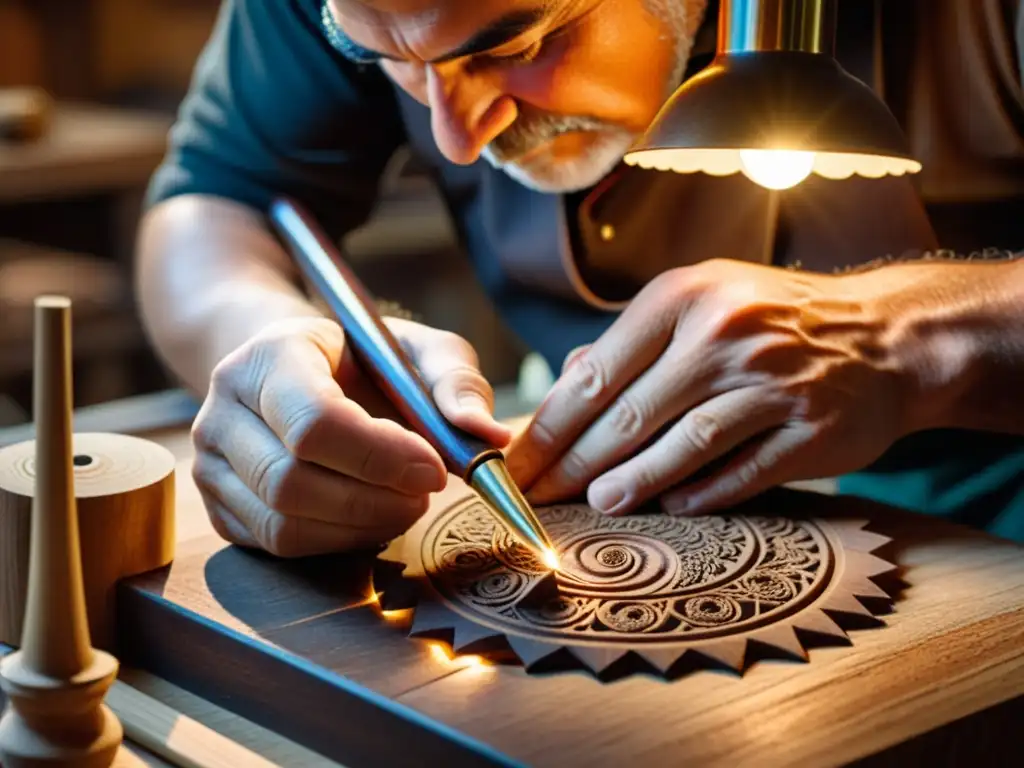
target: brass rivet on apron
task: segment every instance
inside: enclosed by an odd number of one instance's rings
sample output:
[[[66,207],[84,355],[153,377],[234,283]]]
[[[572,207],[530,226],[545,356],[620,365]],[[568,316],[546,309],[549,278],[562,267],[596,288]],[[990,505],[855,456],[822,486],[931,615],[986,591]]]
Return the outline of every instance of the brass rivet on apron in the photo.
[[[602,240],[607,242],[613,239],[615,235],[615,231],[614,227],[610,224],[603,224],[600,228],[599,233]]]

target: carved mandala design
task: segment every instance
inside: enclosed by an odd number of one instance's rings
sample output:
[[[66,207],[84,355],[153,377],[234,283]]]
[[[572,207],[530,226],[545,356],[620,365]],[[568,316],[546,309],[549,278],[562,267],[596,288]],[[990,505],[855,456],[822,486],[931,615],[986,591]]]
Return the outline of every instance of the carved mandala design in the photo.
[[[439,512],[422,533],[415,551],[425,592],[417,608],[412,635],[448,634],[455,649],[486,648],[502,637],[527,667],[560,649],[567,649],[598,672],[632,651],[664,672],[691,649],[735,669],[741,668],[749,639],[805,659],[807,654],[796,634],[796,629],[836,638],[847,634],[831,617],[837,612],[864,617],[873,615],[854,596],[878,598],[889,596],[867,578],[892,569],[891,565],[867,553],[888,539],[862,530],[863,521],[839,523],[786,517],[732,516],[675,517],[661,514],[607,517],[583,505],[561,505],[537,510],[562,561],[559,573],[553,575],[495,519],[475,497]]]

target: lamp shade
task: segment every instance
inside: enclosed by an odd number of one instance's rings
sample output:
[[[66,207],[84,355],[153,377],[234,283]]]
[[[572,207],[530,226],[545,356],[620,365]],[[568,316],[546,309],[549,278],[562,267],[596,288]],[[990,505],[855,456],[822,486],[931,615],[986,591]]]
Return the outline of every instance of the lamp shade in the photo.
[[[625,163],[646,168],[725,175],[741,171],[763,186],[774,188],[793,186],[812,172],[830,179],[843,179],[855,174],[872,178],[918,172],[922,167],[911,155],[904,133],[889,109],[866,84],[851,75],[828,53],[804,50],[722,50],[726,34],[736,21],[727,19],[721,24],[719,53],[710,65],[679,87],[661,109],[646,132],[624,157]]]

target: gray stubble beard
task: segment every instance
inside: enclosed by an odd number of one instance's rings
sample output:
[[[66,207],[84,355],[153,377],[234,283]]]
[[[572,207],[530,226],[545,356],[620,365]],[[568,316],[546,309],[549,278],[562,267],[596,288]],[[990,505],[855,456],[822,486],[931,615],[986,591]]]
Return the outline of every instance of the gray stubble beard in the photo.
[[[637,134],[620,126],[584,115],[561,115],[546,113],[519,120],[484,148],[482,155],[488,163],[530,189],[545,193],[565,193],[587,188],[595,184],[614,168],[637,139]],[[706,0],[642,0],[644,7],[665,27],[665,34],[675,42],[675,48],[672,72],[666,80],[663,100],[667,100],[679,85],[688,62],[695,34],[703,18]],[[533,167],[519,165],[516,160],[531,149],[566,133],[579,131],[592,133],[596,139],[584,155],[571,161],[564,161],[559,166]]]

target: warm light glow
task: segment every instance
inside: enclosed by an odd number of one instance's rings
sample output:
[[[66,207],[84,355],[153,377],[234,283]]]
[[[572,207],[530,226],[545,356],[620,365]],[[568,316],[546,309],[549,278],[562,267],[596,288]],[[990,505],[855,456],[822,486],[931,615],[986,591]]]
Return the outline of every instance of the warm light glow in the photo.
[[[812,171],[815,161],[815,153],[798,151],[745,149],[739,151],[740,159],[743,173],[750,179],[765,188],[779,190],[791,188],[808,177]]]
[[[627,153],[624,159],[626,164],[648,169],[686,173],[703,172],[713,176],[725,176],[741,172],[756,183],[769,188],[781,189],[786,187],[777,185],[787,181],[784,175],[796,176],[806,163],[808,154],[812,158],[810,171],[787,186],[794,186],[812,172],[827,179],[838,180],[857,175],[868,178],[878,178],[888,175],[899,176],[920,171],[922,167],[918,161],[903,158],[864,154],[825,152],[800,152],[792,150],[718,149],[678,149],[647,149]],[[787,166],[786,158],[794,161]]]
[[[448,654],[445,646],[437,643],[433,643],[429,646],[432,654],[436,660],[446,662],[451,660],[451,658]]]
[[[544,553],[543,557],[545,565],[550,569],[555,571],[559,570],[560,562],[557,554],[552,550],[548,550]]]
[[[412,609],[403,609],[385,610],[381,608],[379,603],[380,599],[380,595],[373,590],[370,596],[367,600],[366,605],[372,605],[376,604],[378,607],[378,612],[381,617],[388,621],[396,621],[406,617],[411,614]]]
[[[477,669],[489,666],[483,658],[477,655],[454,656],[450,654],[447,646],[441,643],[429,643],[431,653],[437,661],[445,663],[463,669]]]

